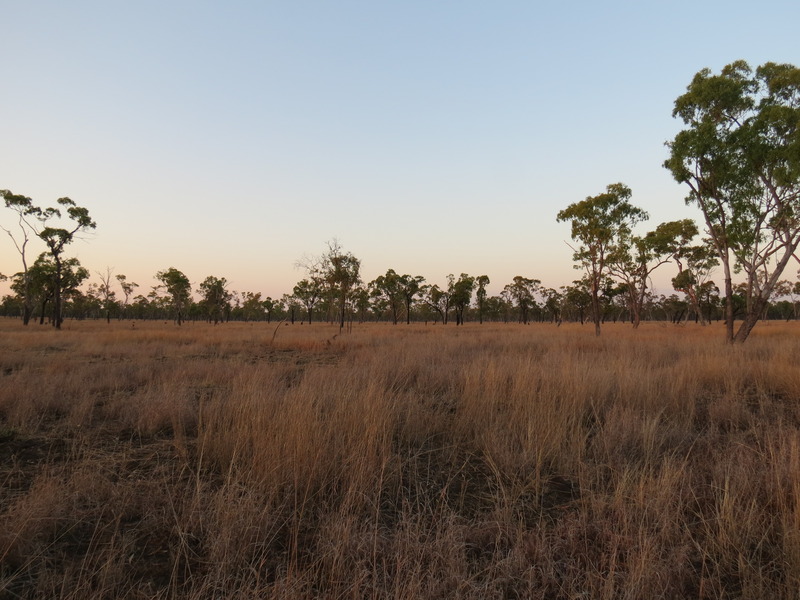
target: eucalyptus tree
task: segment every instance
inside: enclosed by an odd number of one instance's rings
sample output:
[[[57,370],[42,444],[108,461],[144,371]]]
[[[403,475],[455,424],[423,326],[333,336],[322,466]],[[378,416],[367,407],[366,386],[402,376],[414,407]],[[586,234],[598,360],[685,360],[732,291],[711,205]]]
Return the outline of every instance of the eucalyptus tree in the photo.
[[[422,276],[412,276],[404,273],[399,279],[401,294],[404,301],[406,316],[406,325],[410,324],[411,318],[411,311],[413,303],[422,295],[425,278]]]
[[[485,299],[484,307],[485,317],[490,320],[497,321],[503,320],[506,323],[508,323],[510,314],[513,307],[502,292],[499,296],[490,296]]]
[[[32,220],[42,214],[41,208],[34,206],[31,198],[14,194],[8,190],[0,190],[0,195],[4,198],[5,206],[16,213],[19,230],[19,234],[15,235],[10,229],[0,226],[8,234],[21,258],[23,269],[21,273],[21,287],[19,293],[22,299],[23,311],[23,325],[28,325],[31,316],[33,304],[30,289],[30,280],[27,261],[27,246],[32,237],[38,235]]]
[[[324,278],[336,299],[338,303],[339,321],[340,331],[344,328],[348,310],[351,304],[353,292],[361,284],[360,269],[361,261],[349,252],[345,252],[337,240],[328,243],[328,250],[323,256],[322,265]]]
[[[539,290],[543,300],[543,304],[545,311],[545,316],[548,312],[550,315],[551,321],[560,325],[562,321],[562,313],[564,300],[564,294],[552,288],[544,288]]]
[[[177,325],[181,325],[188,310],[191,303],[191,284],[187,276],[183,272],[173,267],[171,267],[165,270],[157,272],[155,278],[160,281],[168,296],[169,302],[174,314]]]
[[[260,292],[243,292],[242,295],[241,312],[241,316],[244,321],[259,320],[265,315],[265,311]]]
[[[570,205],[558,213],[557,220],[571,222],[571,238],[580,244],[574,251],[575,268],[584,269],[587,276],[590,290],[592,319],[595,326],[595,335],[600,336],[602,318],[600,298],[601,285],[608,272],[609,256],[621,239],[628,235],[634,225],[647,218],[647,213],[629,202],[632,190],[621,183],[609,184],[605,192]]]
[[[361,324],[364,322],[370,309],[371,304],[370,301],[370,294],[368,288],[362,284],[358,286],[353,290],[352,297],[353,308],[358,316],[358,320]]]
[[[301,259],[296,265],[307,270],[308,278],[301,281],[300,290],[307,308],[309,300],[314,305],[324,297],[337,305],[340,330],[344,328],[347,312],[352,303],[352,295],[361,282],[360,271],[360,261],[350,251],[346,253],[338,241],[335,239],[327,243],[327,250],[320,256]],[[318,291],[320,297],[314,297]]]
[[[295,324],[296,315],[302,308],[302,302],[294,295],[288,294],[284,294],[279,302],[279,304],[286,308],[286,317],[290,320],[291,324]]]
[[[579,320],[581,325],[585,323],[586,310],[591,307],[592,299],[590,289],[590,285],[586,277],[573,281],[573,285],[560,287],[567,306],[577,311]]]
[[[450,279],[450,288],[451,302],[455,312],[456,320],[456,325],[463,325],[464,321],[464,312],[471,302],[473,292],[475,284],[475,278],[465,273],[461,273],[458,279]]]
[[[512,283],[506,285],[504,289],[509,299],[517,306],[518,312],[518,318],[520,323],[527,324],[530,319],[530,313],[536,304],[535,295],[539,289],[541,281],[537,279],[528,278],[518,275],[513,278]]]
[[[443,290],[436,284],[431,285],[427,285],[423,287],[423,300],[427,306],[431,309],[434,314],[438,314],[441,318],[443,324],[447,325],[452,299],[449,290]],[[453,275],[449,275],[449,280],[453,279]]]
[[[42,211],[37,216],[44,226],[38,233],[38,237],[43,240],[55,264],[53,310],[53,325],[60,330],[63,319],[62,314],[62,294],[63,254],[65,247],[75,239],[77,233],[96,228],[96,224],[91,218],[87,209],[79,206],[68,197],[62,197],[56,201],[61,208],[48,208]],[[62,218],[62,208],[66,213],[67,218],[72,222],[65,227],[47,225],[51,218]]]
[[[116,301],[116,291],[112,289],[112,267],[107,267],[105,272],[96,272],[101,282],[97,287],[98,298],[106,315],[107,323],[110,323],[111,316],[111,312],[117,309],[118,305]]]
[[[692,219],[660,223],[655,229],[642,236],[631,235],[630,231],[622,231],[608,257],[609,272],[623,284],[631,316],[631,321],[634,328],[639,327],[650,278],[654,270],[668,262],[695,237],[698,231]]]
[[[397,325],[401,311],[405,302],[405,298],[401,276],[396,273],[394,269],[388,269],[386,273],[375,278],[369,285],[372,297],[377,304],[388,307],[391,315],[393,324]]]
[[[797,321],[798,315],[798,296],[800,296],[800,281],[781,280],[776,287],[776,291],[775,292],[777,296],[786,298],[790,305],[793,318]]]
[[[312,321],[314,306],[320,301],[324,292],[324,288],[321,281],[316,278],[306,278],[298,282],[293,289],[293,297],[304,305],[307,311],[309,325]]]
[[[478,311],[479,323],[483,325],[483,319],[487,298],[487,292],[486,288],[490,282],[488,275],[480,275],[475,278],[475,283],[476,287],[475,291],[476,297],[476,302]]]
[[[283,302],[281,299],[275,300],[268,296],[261,303],[263,310],[266,314],[268,324],[271,320],[274,312],[281,310],[283,306]]]
[[[689,186],[687,203],[696,205],[703,214],[708,235],[722,266],[724,274],[726,333],[729,342],[744,342],[761,316],[783,272],[800,245],[800,69],[790,64],[766,63],[753,71],[745,61],[737,61],[726,66],[716,75],[706,68],[695,75],[686,92],[676,99],[673,116],[681,119],[686,126],[668,145],[671,155],[664,165],[678,182]],[[744,314],[740,327],[734,332],[734,296],[732,274],[737,266],[745,273]]]
[[[709,284],[713,286],[713,282],[709,281],[710,274],[719,263],[716,253],[708,240],[698,244],[678,247],[673,255],[673,259],[678,267],[678,273],[671,281],[674,289],[685,294],[699,321],[704,326],[709,320],[701,305],[701,298]]]
[[[12,279],[11,289],[21,296],[26,285],[31,302],[37,303],[40,308],[39,322],[43,325],[47,311],[47,306],[53,302],[55,297],[56,273],[56,264],[52,256],[46,253],[42,253],[29,268],[27,274],[27,283],[21,272]],[[73,257],[62,260],[60,285],[61,293],[65,296],[74,295],[80,286],[89,276],[88,270],[82,267],[78,259]]]
[[[208,276],[201,282],[197,291],[202,296],[201,305],[205,310],[207,320],[217,325],[224,317],[229,307],[234,294],[227,289],[227,281],[225,277],[220,278],[213,276]]]
[[[133,293],[139,286],[137,283],[127,280],[127,276],[123,274],[117,274],[115,277],[119,284],[124,296],[124,300],[121,309],[121,313],[122,317],[126,313],[130,298]]]

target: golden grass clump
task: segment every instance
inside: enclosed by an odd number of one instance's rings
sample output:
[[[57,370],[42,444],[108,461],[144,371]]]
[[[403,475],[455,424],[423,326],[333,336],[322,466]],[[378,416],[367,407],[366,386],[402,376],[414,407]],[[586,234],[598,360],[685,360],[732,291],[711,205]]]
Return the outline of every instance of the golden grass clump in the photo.
[[[760,325],[745,346],[725,346],[721,326],[608,325],[600,338],[581,325],[358,325],[342,336],[330,325],[200,324],[69,322],[62,332],[0,320],[0,597],[49,598],[607,598],[796,598],[800,593],[800,350],[800,329],[795,323]]]

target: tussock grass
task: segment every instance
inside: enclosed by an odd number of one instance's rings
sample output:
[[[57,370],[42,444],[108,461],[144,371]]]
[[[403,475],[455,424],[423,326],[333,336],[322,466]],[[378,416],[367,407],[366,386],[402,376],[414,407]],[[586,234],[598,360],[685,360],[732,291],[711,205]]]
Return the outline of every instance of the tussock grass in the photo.
[[[609,325],[600,339],[578,325],[359,326],[345,336],[329,325],[284,326],[244,324],[174,326],[162,323],[69,323],[64,332],[0,320],[0,595],[30,598],[389,598],[678,598],[796,598],[800,592],[800,354],[800,327],[766,324],[742,347],[726,347],[721,328],[645,324],[637,333],[622,325]]]

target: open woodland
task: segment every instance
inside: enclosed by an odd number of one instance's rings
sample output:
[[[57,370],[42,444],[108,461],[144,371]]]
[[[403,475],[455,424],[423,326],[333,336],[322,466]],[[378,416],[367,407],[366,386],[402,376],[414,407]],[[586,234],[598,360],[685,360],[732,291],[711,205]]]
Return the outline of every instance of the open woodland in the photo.
[[[761,322],[744,346],[725,343],[724,325],[645,323],[637,331],[624,324],[605,324],[602,336],[579,324],[354,325],[350,333],[328,324],[188,323],[182,327],[157,321],[65,321],[63,330],[0,319],[0,596],[10,598],[651,598],[798,598],[800,583],[800,324]]]

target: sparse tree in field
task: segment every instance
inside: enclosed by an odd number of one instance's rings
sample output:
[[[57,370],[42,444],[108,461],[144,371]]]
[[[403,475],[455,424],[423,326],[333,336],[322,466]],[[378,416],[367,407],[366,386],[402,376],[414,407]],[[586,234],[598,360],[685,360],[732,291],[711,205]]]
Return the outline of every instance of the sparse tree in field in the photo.
[[[413,276],[405,274],[400,277],[400,283],[401,293],[404,301],[406,314],[406,325],[410,324],[411,318],[411,312],[412,306],[416,299],[421,296],[425,279],[421,276]]]
[[[5,206],[17,214],[17,220],[20,233],[16,237],[9,228],[0,227],[7,233],[21,257],[23,269],[22,273],[22,287],[19,293],[22,299],[23,309],[23,325],[27,325],[31,317],[33,303],[31,298],[27,259],[27,247],[32,235],[38,235],[32,219],[37,218],[42,214],[42,210],[33,205],[32,199],[21,195],[16,195],[8,190],[0,190],[5,202]]]
[[[578,263],[575,267],[584,269],[587,275],[590,288],[592,319],[595,325],[595,334],[600,336],[602,316],[600,302],[600,289],[604,278],[608,273],[608,261],[609,255],[621,238],[629,234],[635,224],[647,218],[647,212],[630,204],[631,190],[621,183],[607,185],[606,192],[573,204],[558,213],[557,220],[571,222],[571,237],[580,244],[574,251],[574,260]]]
[[[788,280],[781,280],[776,285],[773,294],[773,299],[785,298],[775,304],[781,313],[781,317],[788,321],[797,318],[797,313],[795,305],[796,297],[794,291],[794,283]]]
[[[191,284],[187,276],[179,270],[173,267],[167,269],[156,273],[156,279],[161,282],[161,286],[165,289],[168,296],[171,307],[174,313],[177,325],[182,325],[184,317],[188,310],[191,300]]]
[[[360,261],[352,253],[344,251],[336,239],[327,244],[327,251],[319,257],[302,259],[297,264],[308,272],[308,279],[301,281],[300,291],[305,298],[301,298],[307,307],[310,300],[312,306],[325,296],[335,303],[338,309],[338,318],[340,330],[344,328],[347,312],[351,302],[353,292],[361,282],[360,273]],[[297,285],[294,293],[297,297]],[[318,293],[318,297],[313,297]]]
[[[792,282],[788,280],[782,280],[776,287],[776,296],[788,298],[791,306],[792,316],[796,321],[798,318],[798,296],[800,296],[800,281],[796,281]]]
[[[561,290],[568,305],[577,311],[579,320],[582,326],[585,322],[586,310],[591,307],[591,303],[592,299],[590,291],[590,285],[585,276],[583,279],[573,281],[573,285],[569,286],[563,286]]]
[[[307,311],[308,317],[308,322],[311,323],[314,308],[321,298],[324,290],[321,281],[315,278],[301,280],[293,287],[293,297],[304,305]]]
[[[446,325],[448,321],[448,317],[451,306],[451,295],[449,291],[442,290],[437,284],[424,286],[423,291],[423,299],[426,304],[433,312],[441,317],[442,323]],[[453,279],[453,275],[448,275],[449,280]]]
[[[686,219],[679,221],[673,221],[660,224],[653,230],[642,236],[631,235],[630,231],[622,230],[608,256],[609,272],[619,280],[624,286],[633,327],[639,327],[650,278],[655,269],[668,262],[696,236],[697,228],[692,220]]]
[[[338,303],[338,317],[340,331],[344,328],[347,314],[352,298],[352,293],[361,282],[360,271],[360,261],[352,253],[344,251],[337,241],[328,242],[328,249],[322,258],[322,274],[325,281]]]
[[[261,318],[265,313],[265,308],[261,298],[261,292],[243,292],[241,308],[242,318],[247,322]]]
[[[699,321],[703,325],[707,324],[708,319],[701,307],[701,292],[709,282],[710,275],[714,268],[720,264],[717,255],[707,239],[705,242],[697,245],[687,245],[677,247],[673,257],[678,267],[678,274],[672,280],[673,289],[685,293]]]
[[[541,284],[541,280],[528,278],[521,276],[515,276],[510,284],[507,284],[504,289],[508,297],[518,308],[518,318],[520,323],[528,324],[530,319],[530,312],[535,306],[535,296]]]
[[[672,294],[669,296],[661,296],[659,304],[665,315],[668,320],[673,323],[680,323],[687,311],[688,305],[687,301],[680,299],[676,294]]]
[[[274,312],[280,310],[284,303],[280,300],[275,300],[268,296],[261,303],[264,311],[266,312],[267,320],[268,323],[271,322],[272,317]]]
[[[464,321],[464,312],[471,302],[473,292],[475,284],[475,278],[463,272],[456,281],[451,280],[450,290],[451,296],[451,302],[455,311],[456,321],[456,325],[463,325]]]
[[[40,324],[44,323],[47,305],[51,303],[55,296],[55,283],[56,265],[52,256],[43,252],[28,269],[27,286],[30,299],[40,307],[41,311],[39,317]],[[77,258],[63,259],[61,266],[61,291],[64,296],[74,295],[78,288],[89,276],[88,270],[81,266]],[[11,289],[21,296],[26,283],[21,272],[13,278]]]
[[[358,317],[359,322],[363,323],[365,320],[370,308],[370,296],[368,288],[363,285],[359,285],[357,288],[353,290],[352,299],[353,305]]]
[[[197,291],[201,296],[201,303],[206,313],[207,320],[217,325],[223,318],[229,306],[234,294],[227,290],[227,281],[225,277],[220,278],[213,276],[208,276],[200,285]]]
[[[551,321],[560,325],[562,320],[562,307],[564,300],[563,294],[552,288],[541,288],[539,291],[544,301],[544,310],[551,315]]]
[[[124,296],[124,300],[121,309],[121,316],[127,311],[130,297],[135,289],[140,286],[136,283],[127,281],[126,275],[117,273],[116,278],[122,290]]]
[[[48,208],[40,212],[37,216],[44,226],[37,234],[44,241],[55,264],[53,308],[54,314],[53,320],[55,328],[60,330],[62,322],[62,295],[63,255],[64,247],[73,241],[77,233],[96,228],[96,224],[90,217],[87,209],[78,205],[68,197],[58,198],[57,203],[66,211],[67,217],[73,222],[67,227],[54,227],[46,224],[50,219],[62,217],[61,208]]]
[[[111,312],[117,305],[115,298],[117,293],[111,288],[112,274],[112,268],[108,266],[105,273],[97,272],[98,275],[101,281],[97,288],[98,298],[106,314],[106,320],[110,325]]]
[[[697,73],[684,94],[676,100],[673,115],[681,119],[687,127],[668,143],[671,157],[664,163],[675,179],[689,187],[688,203],[696,205],[702,211],[708,235],[723,268],[725,296],[726,336],[729,342],[744,342],[763,313],[783,271],[797,251],[800,240],[800,70],[795,65],[767,63],[753,71],[745,61],[728,64],[717,76],[707,69]],[[734,331],[734,296],[732,274],[737,266],[745,273],[743,323]]]
[[[502,294],[498,296],[490,296],[485,299],[484,306],[484,315],[487,320],[498,321],[502,320],[507,323],[509,319],[509,315],[512,307],[508,303],[502,296]]]
[[[393,269],[388,269],[386,273],[375,278],[369,285],[371,291],[371,295],[377,304],[381,304],[389,308],[391,315],[393,324],[397,325],[399,318],[400,312],[404,304],[405,300],[401,278]]]
[[[280,304],[284,306],[287,312],[287,316],[290,320],[291,325],[295,323],[296,315],[302,308],[302,303],[295,295],[283,294]]]
[[[488,275],[480,275],[475,278],[476,290],[476,300],[478,312],[479,323],[483,325],[483,320],[487,297],[487,292],[486,287],[490,282]]]

